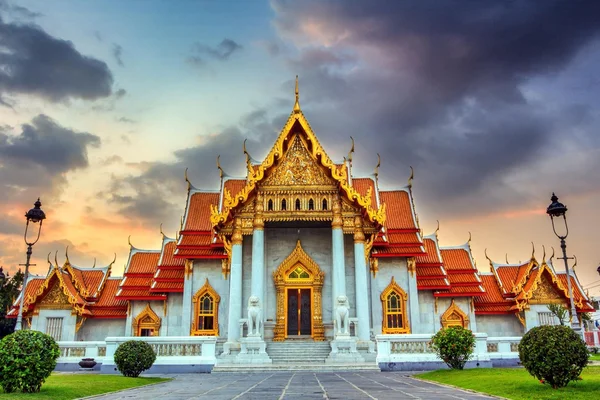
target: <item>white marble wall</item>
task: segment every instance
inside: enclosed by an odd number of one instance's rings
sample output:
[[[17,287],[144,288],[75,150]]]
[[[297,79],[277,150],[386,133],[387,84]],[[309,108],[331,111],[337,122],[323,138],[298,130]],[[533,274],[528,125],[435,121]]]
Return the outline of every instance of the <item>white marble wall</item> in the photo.
[[[392,276],[394,277],[397,284],[408,294],[408,272],[406,258],[381,258],[379,261],[379,271],[376,277],[371,279],[371,295],[370,293],[373,321],[373,331],[375,335],[382,334],[382,323],[383,315],[382,304],[380,298],[381,294],[391,282]],[[407,301],[407,306],[406,311],[409,316],[410,296]],[[412,299],[412,301],[418,301],[418,299]]]
[[[75,341],[76,316],[71,314],[71,310],[63,310],[41,309],[38,316],[34,316],[32,319],[31,329],[46,333],[46,326],[47,318],[63,318],[62,325],[61,341]]]
[[[198,260],[194,262],[193,270],[191,298],[203,287],[207,279],[214,290],[219,294],[220,298],[218,313],[219,337],[226,338],[227,334],[227,327],[229,300],[229,280],[223,277],[222,270],[221,260],[217,259],[213,260]],[[182,327],[181,335],[186,336],[190,334],[191,326],[186,328]],[[190,308],[192,315],[190,319],[193,324],[194,312],[193,304]],[[245,260],[244,265],[245,268]]]
[[[185,336],[189,335],[189,330],[184,330],[182,326],[182,309],[183,293],[168,293],[166,318],[163,318],[162,323],[166,325],[165,336]]]
[[[533,328],[540,325],[540,321],[538,313],[548,313],[551,311],[547,307],[547,305],[537,304],[530,305],[530,309],[525,311],[525,318],[526,332]],[[556,325],[560,324],[558,318],[554,316],[553,318]],[[569,317],[567,313],[567,320],[563,322],[568,325],[568,319]]]
[[[435,311],[435,300],[433,296],[433,291],[429,290],[419,290],[418,294],[419,298],[419,302],[420,320],[418,324],[413,325],[415,328],[413,334],[419,334],[434,333],[438,331],[441,327],[439,309],[437,314]]]
[[[79,331],[76,335],[76,341],[103,341],[110,336],[125,336],[125,329],[126,319],[87,319]]]
[[[524,328],[516,316],[512,315],[477,315],[476,318],[479,332],[487,333],[489,337],[516,337],[524,335]]]

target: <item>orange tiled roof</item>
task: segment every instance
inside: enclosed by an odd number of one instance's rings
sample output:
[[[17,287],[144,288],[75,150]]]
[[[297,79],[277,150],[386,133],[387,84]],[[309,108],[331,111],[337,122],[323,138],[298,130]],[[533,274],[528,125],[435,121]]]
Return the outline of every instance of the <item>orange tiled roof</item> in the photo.
[[[117,298],[129,300],[155,300],[153,299],[161,300],[166,298],[166,296],[157,294],[150,293],[150,288],[146,289],[135,289],[121,288],[117,293]]]
[[[122,308],[98,308],[93,306],[89,308],[91,313],[91,318],[127,318],[127,307]]]
[[[421,245],[422,243],[416,232],[393,232],[386,235],[389,243],[392,244],[416,244]]]
[[[442,289],[446,289],[450,287],[449,280],[442,278],[433,278],[425,277],[419,278],[417,275],[417,285],[418,289],[423,290]]]
[[[581,312],[594,312],[595,310],[591,304],[590,304],[588,299],[582,291],[575,278],[570,274],[570,278],[572,286],[573,298],[577,308]],[[565,272],[561,273],[557,273],[556,275],[559,280],[564,288],[568,287],[567,277]]]
[[[108,271],[108,268],[88,269],[82,269],[69,263],[67,266],[67,270],[71,276],[74,284],[79,290],[86,290],[90,297],[96,297],[98,290]]]
[[[227,190],[229,191],[232,197],[234,197],[244,188],[246,184],[246,180],[244,179],[229,179],[224,182],[223,187],[223,191],[224,193],[226,189]]]
[[[473,296],[478,295],[485,292],[485,290],[481,284],[477,286],[456,286],[451,281],[451,286],[449,290],[436,292],[435,295],[440,297],[457,296],[463,295],[464,296]]]
[[[34,298],[39,289],[44,283],[47,279],[44,277],[29,277],[25,293],[25,305],[28,305],[28,299]],[[7,317],[16,317],[20,306],[20,296],[18,296],[12,306],[11,310],[7,313]],[[26,313],[30,307],[26,307],[24,309]]]
[[[199,235],[192,235],[183,233],[177,247],[181,248],[185,246],[207,246],[211,245],[213,238],[210,233]]]
[[[210,249],[178,249],[176,256],[186,256],[190,258],[198,257],[215,258],[225,258],[226,255],[223,249],[214,248],[216,249],[208,248]]]
[[[150,291],[154,293],[157,292],[183,292],[184,284],[183,280],[179,282],[172,282],[156,281],[151,288]]]
[[[447,275],[445,271],[441,265],[439,266],[429,266],[425,267],[417,265],[417,277],[421,276],[424,277],[428,276],[429,277],[442,277],[446,279]]]
[[[174,254],[177,246],[175,241],[169,241],[163,248],[162,255],[162,259],[160,263],[159,267],[170,266],[174,266],[183,267],[185,263],[185,259],[178,259],[174,258]]]
[[[157,267],[158,261],[160,256],[160,252],[156,251],[136,251],[131,257],[129,263],[125,272],[125,274],[154,274]]]
[[[373,257],[399,257],[414,256],[424,254],[423,247],[419,246],[409,246],[405,247],[403,246],[401,247],[380,247],[373,249],[372,254]]]
[[[120,287],[137,287],[135,288],[150,286],[150,285],[152,281],[152,275],[149,275],[145,276],[126,276],[121,283]]]
[[[438,254],[437,247],[433,239],[425,238],[423,242],[425,248],[426,254],[416,257],[417,266],[420,264],[443,264]]]
[[[477,285],[481,284],[480,277],[479,279],[479,274],[475,273],[456,273],[453,271],[448,271],[448,278],[452,285],[453,284],[473,285]]]
[[[192,194],[191,194],[186,215],[184,231],[211,231],[212,229],[210,221],[210,205],[218,205],[220,195],[217,193],[211,193],[197,192]]]
[[[57,272],[61,274],[61,281],[64,285],[65,288],[68,293],[68,295],[72,297],[76,302],[79,305],[85,305],[86,301],[82,298],[78,291],[75,287],[68,274],[68,273],[64,272],[60,271],[62,272]]]
[[[370,204],[373,209],[377,209],[376,195],[375,190],[375,185],[373,179],[369,178],[352,178],[352,185],[362,196],[366,196],[368,190],[371,189],[371,202]]]
[[[115,296],[119,288],[119,285],[121,281],[120,278],[112,279],[114,278],[109,278],[104,286],[103,290],[97,301],[97,302],[92,306],[96,308],[103,307],[127,307],[127,302],[125,301],[116,299]]]
[[[413,217],[413,212],[411,203],[408,192],[404,190],[396,190],[394,191],[380,191],[380,196],[381,202],[386,204],[386,228],[390,230],[399,229],[417,229],[416,222]]]
[[[511,310],[516,304],[514,300],[505,299],[502,293],[495,276],[492,274],[479,274],[486,292],[474,297],[475,314],[497,314],[512,313]]]
[[[517,285],[516,291],[518,292],[520,288],[518,287],[522,282],[529,272],[530,268],[531,261],[522,264],[516,265],[511,265],[493,264],[493,267],[501,282],[502,286],[507,293],[513,293],[513,289]]]
[[[183,269],[173,270],[175,269],[161,269],[157,271],[157,273],[154,279],[156,280],[175,279],[179,279],[183,281],[184,277],[184,273],[185,273]]]
[[[468,253],[466,249],[461,248],[457,248],[447,249],[441,248],[440,251],[445,268],[447,272],[460,270],[468,270],[477,271],[476,267],[474,266]]]

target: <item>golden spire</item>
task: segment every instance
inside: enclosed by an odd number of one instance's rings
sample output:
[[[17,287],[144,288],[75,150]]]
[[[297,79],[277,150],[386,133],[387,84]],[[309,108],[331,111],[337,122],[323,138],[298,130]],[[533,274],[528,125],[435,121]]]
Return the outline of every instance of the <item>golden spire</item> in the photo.
[[[296,75],[295,88],[295,102],[293,110],[295,114],[296,113],[301,112],[300,106],[299,103],[299,90],[298,79],[298,75]]]

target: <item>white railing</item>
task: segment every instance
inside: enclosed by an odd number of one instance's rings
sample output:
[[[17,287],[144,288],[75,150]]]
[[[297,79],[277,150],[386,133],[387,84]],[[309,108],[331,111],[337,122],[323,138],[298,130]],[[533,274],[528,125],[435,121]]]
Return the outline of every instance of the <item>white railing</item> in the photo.
[[[157,356],[154,365],[180,365],[191,364],[214,365],[216,360],[215,350],[216,350],[216,337],[165,336],[167,337],[106,337],[106,357],[104,358],[103,365],[114,365],[114,354],[119,345],[130,340],[134,340],[143,341],[151,345]]]
[[[398,334],[394,335],[376,335],[377,347],[377,363],[425,362],[441,362],[433,351],[430,344],[433,334]],[[490,355],[487,348],[487,334],[475,333],[476,343],[475,351],[472,360],[477,362],[484,361],[490,361]]]
[[[106,354],[106,343],[103,341],[60,341],[58,343],[60,351],[60,355],[57,361],[58,363],[73,362],[79,362],[83,358],[94,358],[96,362],[102,362],[102,361]]]
[[[512,359],[519,358],[518,351],[518,345],[521,341],[521,337],[488,337],[487,340],[487,352],[489,353],[489,357],[493,360],[502,359]]]

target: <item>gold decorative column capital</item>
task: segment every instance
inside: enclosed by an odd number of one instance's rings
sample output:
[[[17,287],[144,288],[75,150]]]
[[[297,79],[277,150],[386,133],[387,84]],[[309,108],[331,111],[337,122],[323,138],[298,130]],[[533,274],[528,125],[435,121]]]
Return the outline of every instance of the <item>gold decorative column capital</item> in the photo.
[[[232,245],[240,244],[241,245],[243,240],[242,233],[242,227],[241,218],[239,217],[235,217],[234,222],[234,227],[232,237]]]
[[[365,241],[365,237],[363,227],[363,221],[361,216],[355,216],[354,223],[354,242],[357,243],[364,243]]]
[[[332,226],[333,229],[340,229],[343,227],[343,223],[341,211],[341,205],[340,201],[339,196],[335,196],[332,201],[332,211],[333,215]]]
[[[255,199],[255,213],[253,223],[253,228],[256,230],[263,230],[264,228],[263,209],[264,211],[263,197],[261,193],[258,193]]]
[[[415,276],[416,272],[416,258],[414,257],[408,257],[407,260],[407,267],[409,272],[411,276]]]

